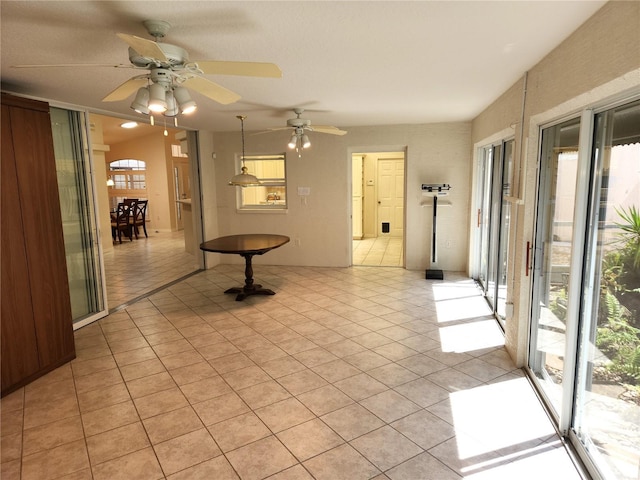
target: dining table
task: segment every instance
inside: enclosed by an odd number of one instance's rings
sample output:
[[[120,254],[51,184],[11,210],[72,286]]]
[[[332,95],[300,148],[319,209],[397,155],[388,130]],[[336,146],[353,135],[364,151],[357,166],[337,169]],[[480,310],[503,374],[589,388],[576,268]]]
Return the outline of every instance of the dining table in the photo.
[[[245,259],[245,284],[241,287],[235,287],[227,289],[224,293],[237,294],[235,301],[241,301],[249,296],[256,295],[275,295],[274,291],[268,288],[264,288],[259,284],[254,284],[253,273],[252,258],[256,255],[262,255],[272,250],[280,247],[291,240],[288,236],[272,234],[239,234],[235,235],[225,236],[203,242],[200,246],[200,249],[206,252],[210,252],[226,254],[237,254],[241,256]]]

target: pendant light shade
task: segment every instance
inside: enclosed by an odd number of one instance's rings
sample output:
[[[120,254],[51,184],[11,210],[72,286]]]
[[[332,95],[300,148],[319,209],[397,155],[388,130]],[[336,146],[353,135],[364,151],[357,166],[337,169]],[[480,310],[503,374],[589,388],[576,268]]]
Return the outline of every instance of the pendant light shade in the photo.
[[[291,138],[288,144],[288,146],[290,149],[294,149],[296,147],[298,138],[296,134],[292,134]]]
[[[161,85],[157,83],[152,83],[149,87],[149,96],[148,109],[155,113],[164,113],[167,109],[166,96],[166,92],[165,88]]]
[[[196,103],[191,98],[186,88],[181,86],[177,86],[173,91],[175,99],[179,107],[182,114],[189,114],[195,111],[197,107]]]
[[[148,115],[150,111],[148,107],[149,97],[149,92],[148,87],[141,87],[137,92],[136,96],[130,107],[138,113]]]
[[[229,186],[239,186],[243,187],[250,186],[260,185],[260,181],[255,176],[248,173],[248,169],[245,165],[245,151],[244,128],[244,120],[247,116],[240,116],[240,115],[236,117],[241,120],[242,146],[242,156],[241,158],[242,162],[241,173],[233,176],[229,182]]]
[[[167,108],[163,115],[170,117],[174,117],[178,115],[179,111],[177,102],[173,92],[169,89],[166,93],[166,100]]]
[[[229,182],[229,185],[234,186],[239,186],[243,187],[260,185],[259,180],[255,176],[248,173],[248,168],[244,165],[241,169],[241,173],[233,176]]]

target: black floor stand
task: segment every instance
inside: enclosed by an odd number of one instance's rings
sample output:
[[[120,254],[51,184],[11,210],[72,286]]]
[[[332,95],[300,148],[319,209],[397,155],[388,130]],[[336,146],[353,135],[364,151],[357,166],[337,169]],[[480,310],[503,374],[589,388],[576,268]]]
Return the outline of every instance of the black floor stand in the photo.
[[[443,270],[435,269],[427,269],[425,278],[428,280],[443,280],[444,278]]]
[[[437,203],[438,199],[437,195],[434,195],[433,200],[433,210],[432,231],[431,254],[431,263],[435,263],[437,260],[437,244],[436,235],[437,213]],[[437,269],[427,269],[425,277],[428,280],[444,280],[444,275],[443,270]]]

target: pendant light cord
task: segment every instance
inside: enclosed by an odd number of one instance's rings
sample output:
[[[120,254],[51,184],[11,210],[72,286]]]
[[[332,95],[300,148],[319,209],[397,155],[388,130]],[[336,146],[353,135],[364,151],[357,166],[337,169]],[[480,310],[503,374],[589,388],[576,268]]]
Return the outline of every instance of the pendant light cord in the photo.
[[[245,147],[244,126],[244,120],[247,116],[238,115],[236,118],[240,119],[241,123],[241,131],[242,151],[242,164],[244,168],[245,166]]]

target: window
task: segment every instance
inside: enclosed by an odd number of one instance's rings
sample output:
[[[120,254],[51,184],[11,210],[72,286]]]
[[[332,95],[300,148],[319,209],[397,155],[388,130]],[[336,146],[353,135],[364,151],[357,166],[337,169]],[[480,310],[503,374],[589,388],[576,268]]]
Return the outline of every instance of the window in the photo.
[[[131,159],[120,159],[109,163],[108,177],[113,181],[113,186],[109,188],[109,195],[110,207],[113,209],[125,198],[147,199],[146,178],[146,162],[141,160]]]
[[[187,154],[182,152],[182,148],[181,145],[177,144],[173,144],[171,145],[172,153],[172,157],[185,158],[189,157],[188,156]]]
[[[245,156],[245,165],[250,173],[256,176],[261,183],[259,186],[249,186],[238,189],[238,200],[240,209],[248,209],[283,210],[287,208],[286,193],[286,183],[285,154],[277,154],[273,155],[255,155]]]

